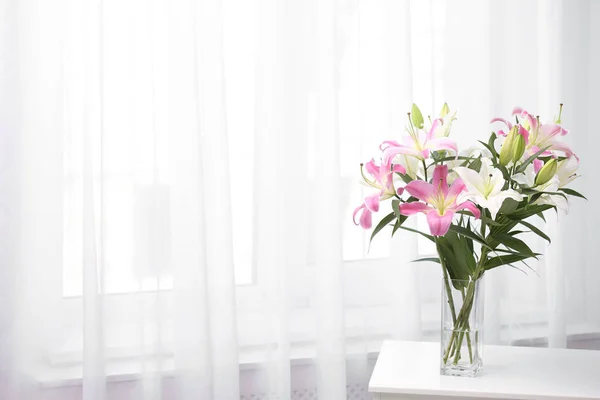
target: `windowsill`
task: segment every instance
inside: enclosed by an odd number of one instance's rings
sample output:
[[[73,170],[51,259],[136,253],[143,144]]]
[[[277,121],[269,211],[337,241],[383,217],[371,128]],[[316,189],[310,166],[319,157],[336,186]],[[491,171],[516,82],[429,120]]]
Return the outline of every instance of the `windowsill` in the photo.
[[[153,364],[152,368],[147,366],[143,372],[141,362],[138,358],[115,359],[108,362],[107,367],[107,382],[122,382],[142,379],[146,374],[153,375],[158,373],[163,377],[169,377],[174,375],[173,355],[165,354],[160,360],[146,361],[148,365]],[[81,363],[57,366],[52,366],[46,363],[40,363],[36,371],[31,374],[31,378],[37,383],[40,388],[53,388],[67,386],[76,386],[82,384],[82,367]],[[370,338],[367,344],[364,339],[348,339],[346,343],[347,347],[347,359],[366,355],[368,359],[376,359],[383,341],[389,337]],[[312,365],[316,357],[316,349],[313,343],[304,342],[292,344],[290,351],[290,366]],[[257,369],[267,360],[264,353],[264,347],[253,346],[241,350],[239,363],[241,371]]]
[[[107,382],[122,382],[142,379],[146,374],[154,375],[158,373],[163,377],[169,377],[174,375],[173,354],[166,354],[159,359],[146,363],[145,371],[139,359],[134,357],[109,360],[107,367]],[[82,365],[77,363],[55,366],[45,363],[41,363],[31,376],[40,388],[51,388],[82,385]],[[365,356],[369,359],[377,359],[383,340],[390,339],[389,335],[377,335],[367,339],[358,337],[348,338],[346,342],[347,350],[347,359]],[[316,350],[314,342],[293,342],[290,351],[290,366],[311,365],[316,357]],[[535,325],[523,330],[522,335],[512,340],[510,345],[523,346],[544,346],[546,341],[547,326]],[[242,349],[239,362],[240,370],[250,370],[258,368],[267,360],[264,351],[264,346],[247,346]],[[591,340],[600,340],[600,327],[587,324],[570,326],[567,335],[570,344],[580,341]],[[421,339],[425,341],[437,341],[439,332],[429,330],[424,332]]]

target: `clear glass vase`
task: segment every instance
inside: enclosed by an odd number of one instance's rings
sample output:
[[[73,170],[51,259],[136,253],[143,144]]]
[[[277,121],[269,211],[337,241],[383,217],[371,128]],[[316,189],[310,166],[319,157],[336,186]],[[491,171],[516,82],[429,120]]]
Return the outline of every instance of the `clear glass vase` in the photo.
[[[440,369],[441,375],[464,376],[475,377],[483,368],[483,304],[484,297],[483,288],[483,278],[474,281],[443,279],[442,286],[441,350]]]

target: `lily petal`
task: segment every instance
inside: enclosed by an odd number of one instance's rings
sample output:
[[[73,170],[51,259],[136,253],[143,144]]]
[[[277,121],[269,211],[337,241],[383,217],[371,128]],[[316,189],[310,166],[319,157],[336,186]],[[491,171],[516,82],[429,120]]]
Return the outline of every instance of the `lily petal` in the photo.
[[[385,140],[387,141],[382,142],[379,147],[381,151],[382,151],[389,147],[398,147],[402,146],[401,144],[395,141]]]
[[[534,170],[535,174],[537,174],[544,164],[542,160],[538,159],[534,159],[533,162]]]
[[[360,226],[364,229],[370,229],[372,226],[372,213],[367,208],[363,208],[362,214],[360,218]]]
[[[389,165],[394,157],[400,154],[410,155],[415,156],[420,156],[420,152],[406,146],[400,145],[402,146],[391,146],[385,149],[382,154],[383,162],[387,165]]]
[[[441,236],[445,235],[448,231],[454,215],[454,212],[450,211],[446,211],[443,215],[439,215],[437,211],[427,213],[427,219],[430,231],[431,234],[435,236]]]
[[[561,133],[563,129],[560,125],[556,124],[544,124],[546,125],[541,125],[540,129],[540,134],[545,138],[551,138]]]
[[[433,186],[439,190],[446,196],[448,192],[447,176],[448,174],[448,165],[439,165],[434,169],[432,182]]]
[[[471,212],[475,217],[476,218],[480,218],[480,211],[475,205],[475,204],[470,201],[466,201],[462,203],[458,205],[457,205],[455,210],[461,210],[465,209]]]
[[[392,169],[393,172],[397,172],[399,173],[406,174],[406,170],[402,165],[398,164],[393,164]]]
[[[525,142],[525,144],[528,144],[529,142],[529,131],[522,126],[519,126],[519,130],[518,132],[523,138]],[[536,129],[534,128],[533,128],[531,129]],[[537,124],[537,119],[536,122]]]
[[[457,172],[463,182],[466,186],[469,192],[476,193],[483,193],[485,190],[483,178],[480,174],[473,170],[469,168],[465,167],[458,167],[453,170]]]
[[[458,149],[456,144],[453,140],[446,138],[435,138],[437,139],[432,139],[427,141],[426,145],[428,149],[435,150],[453,150],[457,152],[458,154]]]
[[[439,119],[435,119],[428,133],[427,138],[428,139],[434,139],[435,137],[435,133],[437,129],[441,124],[441,122]]]
[[[409,216],[421,212],[427,213],[433,210],[433,208],[424,203],[420,202],[412,202],[400,204],[399,209],[401,215]]]
[[[356,220],[356,216],[359,211],[365,208],[364,202],[354,210],[353,215],[353,221],[355,225],[359,225],[359,224]]]
[[[381,193],[377,193],[373,195],[366,197],[364,203],[366,207],[369,211],[375,212],[379,211],[379,205],[380,197]]]
[[[492,123],[497,122],[501,122],[505,124],[508,128],[509,130],[512,129],[512,123],[507,120],[503,118],[494,118],[489,122]]]
[[[377,166],[373,158],[367,163],[365,164],[365,168],[369,174],[376,178],[379,176],[380,168],[381,167]]]
[[[405,189],[410,195],[415,197],[422,201],[428,202],[426,201],[435,194],[435,190],[433,185],[427,182],[420,180],[415,180],[408,183],[405,187]]]
[[[564,152],[566,156],[566,157],[570,157],[574,154],[573,153],[572,149],[567,144],[559,142],[554,142],[550,148],[550,150],[554,150]]]
[[[450,187],[446,195],[446,197],[451,199],[455,198],[462,192],[466,189],[466,185],[464,183],[461,178],[456,178]]]
[[[514,115],[512,116],[519,114],[519,115],[526,111],[521,107],[516,106],[516,107],[513,108],[511,115]]]

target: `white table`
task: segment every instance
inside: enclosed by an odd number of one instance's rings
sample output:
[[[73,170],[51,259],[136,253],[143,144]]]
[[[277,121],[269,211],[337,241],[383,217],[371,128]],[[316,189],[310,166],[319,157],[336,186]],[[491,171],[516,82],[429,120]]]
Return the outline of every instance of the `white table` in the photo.
[[[549,399],[600,399],[600,351],[498,346],[485,346],[483,355],[484,369],[477,378],[443,376],[439,375],[439,343],[395,341],[386,341],[383,345],[369,384],[369,391],[375,400],[413,400],[436,399],[456,400],[461,398],[468,399],[530,399],[534,400]]]

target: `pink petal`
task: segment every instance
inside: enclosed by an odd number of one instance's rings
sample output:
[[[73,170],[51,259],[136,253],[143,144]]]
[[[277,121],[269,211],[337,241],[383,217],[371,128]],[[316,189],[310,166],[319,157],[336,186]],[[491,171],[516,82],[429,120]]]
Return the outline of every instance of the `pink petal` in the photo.
[[[538,129],[537,128],[538,123],[537,119],[526,111],[524,111],[520,114],[524,117],[528,119],[530,125],[532,130]]]
[[[512,116],[519,114],[519,115],[526,111],[522,108],[517,106],[518,107],[514,107],[512,112],[511,115],[514,115]]]
[[[540,127],[540,132],[543,136],[544,137],[553,137],[562,132],[562,128],[560,125],[556,124],[545,124]]]
[[[353,213],[353,221],[355,225],[359,225],[363,228],[366,229],[370,229],[372,225],[372,218],[371,211],[370,211],[366,208],[365,204],[362,204],[362,205],[356,208]],[[357,213],[362,210],[362,215],[361,213],[360,219],[358,223],[356,221],[356,217]]]
[[[366,165],[365,163],[365,168],[369,174],[376,178],[377,177],[379,176],[379,172],[380,168],[375,162],[372,158]]]
[[[518,132],[523,138],[525,140],[525,144],[528,144],[529,131],[522,126],[519,126],[519,132]]]
[[[398,143],[399,142],[386,140],[387,141],[382,142],[379,147],[382,151],[387,148],[390,147],[399,147],[402,145]]]
[[[480,210],[470,201],[465,201],[455,207],[455,210],[460,210],[465,209],[471,212],[475,217],[476,218],[480,218]]]
[[[389,147],[384,150],[382,156],[384,164],[389,165],[394,157],[399,154],[415,155],[419,155],[420,153],[411,148],[404,146],[398,146],[396,147]]]
[[[377,212],[379,209],[380,192],[370,196],[366,197],[364,203],[367,209],[373,212]]]
[[[439,215],[437,210],[427,214],[427,219],[429,226],[431,234],[435,236],[442,236],[446,234],[452,221],[455,212],[450,211],[446,211],[443,215]]]
[[[458,178],[453,181],[453,182],[448,191],[446,195],[447,198],[453,198],[457,197],[460,193],[466,189],[466,186],[462,180],[462,179]]]
[[[361,217],[360,218],[360,226],[364,229],[370,229],[372,226],[372,212],[365,208],[362,213]]]
[[[505,132],[502,130],[498,130],[497,133],[498,136],[505,136],[507,135],[506,132]]]
[[[561,127],[561,135],[563,136],[567,134],[568,134],[569,131],[568,130]]]
[[[401,196],[403,194],[404,190],[404,188],[402,187],[400,187],[396,189],[396,192],[398,196]]]
[[[538,159],[535,159],[533,162],[534,170],[535,174],[537,174],[544,164],[542,160]]]
[[[572,150],[567,144],[559,142],[554,142],[550,148],[550,150],[559,151],[565,153],[566,157],[570,157],[574,154]]]
[[[441,123],[442,122],[438,119],[435,119],[428,133],[427,138],[428,139],[434,139],[435,137],[435,132],[438,127]]]
[[[406,174],[406,170],[402,165],[398,164],[394,164],[392,167],[392,171],[395,172],[399,173]]]
[[[359,225],[358,221],[357,223],[356,220],[356,216],[359,211],[365,208],[364,202],[354,210],[353,215],[353,221],[355,225]]]
[[[498,122],[502,122],[507,125],[507,126],[509,130],[512,129],[512,124],[510,122],[503,118],[494,118],[489,122],[491,123]]]
[[[437,192],[442,192],[445,196],[448,192],[447,177],[448,173],[448,169],[447,165],[440,165],[434,168],[432,184],[435,187]]]
[[[409,203],[404,203],[400,204],[399,208],[400,214],[408,216],[421,212],[425,212],[426,213],[434,209],[422,202],[411,202]]]
[[[434,139],[428,140],[426,144],[429,149],[434,150],[440,150],[444,149],[458,151],[456,143],[452,140],[447,138],[436,138],[438,139]]]
[[[427,182],[420,180],[415,180],[408,183],[405,187],[405,189],[410,195],[415,197],[422,201],[428,202],[426,201],[435,194],[435,190],[433,185]]]

